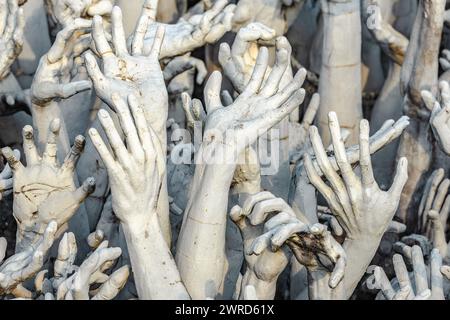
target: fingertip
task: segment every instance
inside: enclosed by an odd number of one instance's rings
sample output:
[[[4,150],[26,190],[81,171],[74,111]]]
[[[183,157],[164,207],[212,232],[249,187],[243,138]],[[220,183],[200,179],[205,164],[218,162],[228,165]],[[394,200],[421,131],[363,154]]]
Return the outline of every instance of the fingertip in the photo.
[[[52,120],[50,126],[50,131],[55,134],[58,134],[61,127],[61,122],[59,118],[56,118]]]

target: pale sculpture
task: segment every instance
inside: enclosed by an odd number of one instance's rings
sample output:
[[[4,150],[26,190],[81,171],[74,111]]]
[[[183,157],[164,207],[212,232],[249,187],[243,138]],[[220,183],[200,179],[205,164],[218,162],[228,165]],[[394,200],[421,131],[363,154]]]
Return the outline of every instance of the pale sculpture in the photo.
[[[439,300],[450,299],[449,189],[450,147],[450,50],[447,38],[449,15],[445,0],[329,0],[187,1],[57,0],[35,1],[0,0],[0,215],[12,223],[0,223],[0,295],[2,299],[73,300],[154,299],[170,300],[209,299],[263,300],[278,299],[324,300],[328,299]],[[28,30],[44,23],[42,33]]]

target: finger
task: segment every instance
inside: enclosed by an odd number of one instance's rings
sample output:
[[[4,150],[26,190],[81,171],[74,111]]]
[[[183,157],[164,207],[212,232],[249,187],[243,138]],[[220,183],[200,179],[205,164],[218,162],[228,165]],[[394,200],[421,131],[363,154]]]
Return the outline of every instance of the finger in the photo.
[[[101,108],[98,113],[98,117],[105,132],[108,138],[109,143],[120,164],[124,169],[128,170],[130,167],[130,157],[128,152],[116,128],[112,119],[107,111]]]
[[[434,178],[432,179],[431,183],[425,203],[424,208],[422,214],[422,218],[420,222],[424,232],[426,231],[425,229],[427,225],[427,213],[432,207],[433,201],[435,197],[436,191],[444,177],[445,174],[444,169],[441,168],[435,171],[437,172],[431,176]]]
[[[275,197],[272,193],[264,191],[251,196],[247,198],[242,207],[242,215],[246,216],[250,215],[253,210],[253,208],[258,202],[270,199],[274,199]]]
[[[283,211],[290,214],[292,218],[296,216],[295,215],[291,208],[287,204],[283,199],[279,198],[275,198],[273,199],[269,199],[260,201],[255,204],[249,216],[250,221],[252,225],[258,225],[264,222],[268,214],[275,212],[281,212]]]
[[[412,247],[412,258],[413,270],[416,288],[416,292],[420,293],[428,289],[429,289],[428,284],[427,273],[422,251],[420,247],[416,245]]]
[[[143,48],[144,44],[144,39],[148,29],[149,25],[155,22],[156,14],[157,10],[158,2],[157,0],[146,0],[142,9],[141,15],[139,19],[133,36],[132,47],[132,55],[142,55]]]
[[[448,71],[450,68],[450,63],[447,59],[443,58],[439,58],[439,62],[441,67],[444,71]]]
[[[320,96],[318,93],[314,93],[312,97],[303,118],[302,124],[305,130],[308,131],[310,126],[313,124],[316,115],[319,108],[320,102]]]
[[[360,146],[360,158],[361,178],[364,188],[370,188],[375,182],[375,180],[372,167],[370,151],[369,138],[369,134],[370,130],[368,121],[364,119],[360,123],[360,136],[359,140]]]
[[[12,0],[8,0],[8,9],[9,13],[7,19],[6,28],[4,29],[3,36],[3,40],[7,42],[11,39],[14,32],[16,28],[18,12],[18,7],[17,2]]]
[[[49,165],[56,166],[57,162],[57,148],[59,133],[61,127],[61,123],[60,119],[56,118],[55,120],[54,118],[50,124],[47,140],[47,141],[44,152],[42,158],[43,163],[47,163]]]
[[[73,192],[73,198],[76,203],[81,203],[91,194],[95,191],[95,180],[93,177],[89,177],[84,181],[82,185]]]
[[[145,157],[146,157],[147,161],[153,161],[155,152],[155,147],[152,141],[152,136],[143,111],[137,100],[135,96],[131,95],[128,98],[128,102],[133,116],[136,127],[141,143],[141,148],[143,149]]]
[[[333,169],[323,146],[317,127],[311,126],[309,131],[311,143],[313,147],[316,156],[316,160],[321,170],[331,185],[333,190],[337,195],[339,199],[341,204],[346,212],[353,212],[350,210],[345,210],[350,208],[350,203],[348,198],[346,189],[343,183],[338,175]]]
[[[380,267],[376,266],[374,270],[374,275],[377,282],[378,283],[383,294],[387,300],[393,300],[394,296],[395,296],[395,292],[386,275],[384,270]]]
[[[24,127],[22,131],[23,141],[23,147],[25,155],[25,158],[28,166],[31,166],[36,164],[40,161],[40,157],[37,151],[34,140],[34,133],[33,128],[29,125],[24,126]]]
[[[267,100],[267,102],[265,105],[265,109],[269,109],[277,108],[282,105],[286,104],[295,94],[304,89],[301,89],[302,84],[303,84],[306,73],[306,69],[300,69],[295,76],[292,82],[289,84],[282,90]],[[295,107],[299,108],[297,107],[302,103],[304,99],[301,99],[301,102],[296,104]]]
[[[260,254],[271,246],[271,239],[274,234],[278,231],[278,229],[282,227],[283,226],[281,226],[267,232],[260,236],[255,239],[251,245],[246,253],[248,255],[260,255]]]
[[[111,300],[115,298],[120,291],[125,285],[129,276],[129,267],[126,265],[117,270],[110,276],[106,282],[102,284],[97,293],[91,300]]]
[[[441,272],[449,281],[450,279],[450,266],[445,266],[441,267]]]
[[[192,100],[189,94],[185,92],[184,91],[181,95],[182,102],[182,106],[186,116],[187,126],[193,129],[195,124],[195,121],[194,116],[191,109],[192,107]]]
[[[206,113],[202,103],[199,99],[192,99],[192,111],[197,121],[201,121],[203,122],[206,118]]]
[[[165,34],[165,28],[163,25],[159,25],[156,31],[151,50],[149,56],[149,58],[156,60],[159,60],[159,58]]]
[[[44,232],[43,238],[41,242],[36,249],[43,253],[45,255],[47,252],[52,246],[55,239],[55,236],[58,229],[58,225],[57,225],[56,221],[52,220],[48,224]]]
[[[292,216],[292,214],[285,212],[280,212],[268,220],[264,225],[264,230],[267,231],[284,224],[292,223],[297,219]]]
[[[399,254],[394,254],[393,259],[393,264],[397,280],[398,280],[399,284],[401,290],[410,290],[410,294],[412,294],[412,287],[408,271],[402,256]]]
[[[436,98],[434,96],[430,91],[424,90],[421,92],[422,101],[423,100],[426,106],[430,111],[433,110],[437,102]]]
[[[249,47],[250,42],[255,42],[258,40],[272,40],[276,35],[276,31],[268,27],[261,23],[257,22],[253,22],[238,31],[235,41],[233,42],[232,49],[231,53],[233,57],[242,59],[247,52]]]
[[[441,96],[442,106],[445,110],[446,109],[450,107],[450,87],[449,83],[445,81],[441,81],[440,83],[439,81],[439,85]]]
[[[54,43],[50,49],[47,54],[47,59],[50,64],[56,63],[58,61],[63,58],[65,53],[67,44],[70,39],[76,30],[82,29],[86,29],[91,27],[92,23],[90,20],[76,19],[72,24],[62,30],[58,33]]]
[[[122,56],[128,53],[125,34],[122,19],[122,12],[119,6],[114,6],[112,13],[112,33],[113,41],[115,52],[117,56]]]
[[[118,114],[123,132],[128,146],[131,153],[135,159],[139,161],[139,163],[143,163],[144,159],[144,155],[143,151],[138,135],[135,124],[134,123],[129,108],[120,96],[119,94],[113,92],[112,99]]]
[[[229,106],[229,105],[233,104],[234,101],[229,91],[227,90],[223,90],[221,93],[221,101],[223,101],[223,105],[225,106]]]
[[[73,172],[75,168],[77,162],[80,156],[84,149],[85,145],[85,137],[81,135],[78,135],[75,139],[74,143],[69,153],[66,157],[62,166],[61,169],[62,172],[66,171]]]
[[[1,149],[2,153],[8,163],[9,167],[11,168],[13,172],[16,172],[23,169],[23,165],[22,164],[16,155],[11,148],[7,147]]]
[[[288,66],[289,59],[291,52],[289,44],[285,37],[280,37],[277,41],[277,47],[276,58],[275,63],[269,76],[262,90],[261,91],[261,95],[265,97],[269,97],[273,95],[278,92],[279,88],[280,82]],[[286,45],[282,43],[288,43]]]
[[[407,181],[408,177],[408,162],[406,157],[402,157],[399,161],[397,167],[396,173],[394,179],[394,180],[389,190],[389,192],[397,202],[400,198],[401,193]]]
[[[75,236],[72,232],[64,234],[58,246],[58,252],[57,257],[54,264],[54,274],[55,278],[66,278],[73,267],[77,252],[77,248]]]
[[[255,66],[251,77],[247,86],[240,96],[241,99],[249,98],[250,97],[258,92],[264,80],[265,75],[268,65],[268,48],[262,47],[259,51]]]
[[[340,216],[344,216],[344,211],[332,189],[327,185],[317,173],[314,167],[311,159],[309,154],[305,154],[304,161],[305,168],[309,179],[312,184],[324,197],[332,210],[333,213]]]
[[[87,241],[90,248],[95,249],[105,240],[105,235],[103,231],[101,230],[96,230],[96,231],[89,234]]]
[[[0,0],[0,36],[3,36],[3,34],[5,30],[7,19],[7,15],[9,11],[8,7],[7,0]]]
[[[447,253],[447,244],[444,226],[445,225],[441,223],[440,217],[438,212],[431,209],[428,213],[428,217],[430,218],[432,226],[431,226],[433,231],[431,239],[435,248],[439,249],[439,250],[444,257]]]
[[[441,209],[446,196],[447,195],[450,184],[450,179],[445,178],[440,184],[437,191],[436,195],[432,204],[432,209],[439,212]]]
[[[406,227],[407,228],[405,224],[395,221],[391,221],[389,224],[388,229],[385,231],[391,233],[400,234],[406,231]]]
[[[107,80],[102,72],[99,67],[95,58],[92,53],[89,52],[85,54],[86,69],[90,78],[91,78],[96,90],[102,96],[103,96],[108,92],[110,92]]]
[[[92,17],[96,15],[102,16],[107,15],[113,10],[112,3],[110,0],[102,0],[89,6],[88,11],[87,9],[87,14]]]
[[[341,130],[337,116],[335,112],[331,112],[328,114],[329,122],[329,128],[332,139],[335,156],[338,165],[347,188],[350,195],[352,188],[357,188],[360,184],[346,156],[346,149],[343,140],[341,136]]]
[[[441,272],[442,262],[442,257],[438,249],[434,248],[431,253],[430,271],[431,283],[431,300],[445,300],[445,297],[443,285],[443,276]]]
[[[271,243],[272,251],[275,251],[279,248],[293,235],[297,233],[304,232],[308,231],[308,226],[298,220],[296,222],[287,224],[274,229],[275,230],[276,230],[271,238]]]
[[[329,282],[329,286],[333,289],[337,287],[339,283],[343,280],[345,274],[346,260],[343,256],[339,257],[335,264],[335,266],[331,275]]]
[[[209,114],[213,112],[218,109],[223,107],[220,97],[221,88],[222,82],[222,74],[218,71],[214,71],[211,75],[207,82],[205,86],[204,92],[204,96],[206,108],[207,113]]]
[[[7,242],[5,238],[4,237],[0,237],[0,263],[3,262],[4,259],[6,255],[7,246]],[[0,9],[1,7],[1,2],[0,4]]]
[[[426,205],[432,184],[434,179],[435,179],[436,175],[443,175],[442,169],[438,169],[438,170],[433,171],[429,178],[427,179],[423,193],[419,206],[418,213],[418,227],[420,231],[422,230],[423,226],[424,216],[427,212],[425,210]]]
[[[89,135],[95,147],[101,158],[107,169],[109,175],[110,175],[115,171],[113,170],[117,170],[117,165],[113,157],[98,132],[95,128],[91,128],[89,131]]]
[[[104,61],[107,64],[109,59],[110,62],[114,56],[113,52],[110,46],[106,37],[104,28],[103,24],[103,20],[101,16],[96,15],[93,19],[93,26],[92,35],[95,45],[97,51]]]
[[[412,248],[402,242],[396,242],[393,247],[395,252],[397,252],[407,259],[408,263],[412,264]]]
[[[81,92],[88,90],[92,88],[92,84],[90,81],[84,80],[80,80],[82,81],[75,81],[70,83],[64,84],[55,84],[54,87],[50,86],[49,85],[48,90],[54,89],[52,94],[48,96],[63,98],[64,99],[65,99],[69,98]]]
[[[450,196],[449,194],[446,198],[444,203],[439,214],[441,221],[442,225],[445,225],[448,219],[450,208]]]

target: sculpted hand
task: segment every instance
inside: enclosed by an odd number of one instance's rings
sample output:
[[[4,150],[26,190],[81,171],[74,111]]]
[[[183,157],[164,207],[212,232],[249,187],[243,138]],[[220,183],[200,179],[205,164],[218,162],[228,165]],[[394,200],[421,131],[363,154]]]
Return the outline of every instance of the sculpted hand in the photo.
[[[45,149],[41,157],[38,152],[34,143],[32,126],[25,126],[23,130],[23,145],[27,166],[22,165],[9,147],[3,148],[2,152],[13,172],[13,184],[14,196],[13,213],[18,225],[16,252],[20,252],[36,241],[37,236],[44,233],[46,227],[50,221],[55,220],[61,230],[65,228],[68,221],[75,213],[83,201],[95,189],[95,180],[91,178],[86,179],[82,186],[77,188],[74,182],[74,172],[76,163],[84,146],[84,137],[78,136],[70,152],[62,165],[58,165],[56,157],[57,147],[56,143],[60,127],[60,120],[56,119],[51,122],[50,131]]]
[[[114,271],[110,276],[104,273],[113,266],[115,262],[120,256],[122,252],[120,248],[108,248],[108,241],[103,241],[94,252],[87,257],[79,267],[75,267],[75,272],[61,283],[57,287],[56,300],[112,300],[118,294],[125,284],[129,275],[129,266],[124,266]],[[97,290],[91,290],[91,286],[96,284],[102,284]]]
[[[160,141],[165,143],[166,132],[166,123],[168,111],[168,96],[163,74],[159,61],[161,45],[164,38],[164,27],[159,27],[152,43],[152,49],[145,54],[143,53],[144,37],[142,30],[146,30],[152,21],[152,13],[145,9],[138,23],[131,47],[131,53],[128,53],[122,21],[122,13],[120,8],[115,6],[112,13],[112,38],[113,50],[110,46],[106,38],[101,17],[95,16],[93,22],[93,36],[96,48],[103,62],[103,72],[101,71],[93,54],[87,52],[85,57],[88,74],[92,80],[98,96],[111,107],[115,108],[111,96],[112,92],[118,93],[125,101],[131,93],[136,97],[143,108],[146,120],[158,134]]]
[[[305,154],[305,167],[309,178],[311,182],[325,198],[330,208],[347,234],[347,238],[353,239],[370,236],[381,237],[388,227],[394,215],[397,208],[401,191],[407,179],[407,158],[400,159],[394,181],[389,191],[382,191],[375,180],[372,169],[369,146],[369,126],[367,120],[362,120],[360,124],[360,134],[359,163],[361,170],[361,179],[356,175],[348,160],[344,144],[342,140],[339,123],[335,112],[330,112],[329,117],[329,126],[333,144],[334,155],[340,171],[341,178],[336,170],[332,166],[322,143],[321,139],[315,126],[310,127],[310,138],[318,166],[331,186],[325,184],[315,168],[309,154]]]
[[[71,76],[70,72],[74,63],[74,59],[90,47],[90,38],[85,38],[81,41],[79,41],[82,36],[88,32],[91,25],[90,20],[76,19],[57,34],[56,40],[46,55],[41,58],[38,68],[35,74],[31,88],[31,99],[32,103],[41,107],[45,107],[48,103],[56,98],[66,99],[80,92],[91,89],[91,85],[90,81],[71,81]]]
[[[274,40],[276,35],[274,30],[271,29],[260,23],[252,23],[239,30],[233,43],[231,50],[227,43],[225,42],[220,45],[219,57],[218,58],[224,73],[231,81],[236,91],[240,93],[244,90],[250,79],[253,69],[255,65],[259,50],[258,41],[267,41]],[[286,50],[289,51],[282,54],[289,55],[291,50]],[[290,49],[290,46],[286,47]]]
[[[210,77],[204,90],[207,118],[206,116],[202,156],[208,158],[217,160],[221,163],[232,164],[236,162],[236,155],[240,155],[244,149],[256,141],[259,136],[263,134],[287,116],[303,102],[305,92],[301,87],[305,78],[306,72],[303,68],[298,72],[293,81],[283,88],[280,87],[280,81],[287,67],[288,61],[287,57],[277,56],[277,61],[264,84],[263,83],[268,64],[268,50],[263,47],[260,51],[252,76],[246,88],[242,93],[231,105],[224,107],[220,99],[222,78],[220,72],[214,72]]]
[[[430,276],[427,275],[427,267],[424,261],[424,256],[419,246],[414,246],[412,249],[412,261],[413,275],[410,276],[402,256],[398,254],[393,255],[393,263],[396,277],[393,281],[389,281],[383,268],[376,266],[371,277],[368,277],[367,284],[370,289],[377,289],[381,291],[385,299],[390,300],[445,300],[443,285],[443,275],[441,274],[442,260],[438,250],[434,248],[431,253],[429,269],[430,269]]]
[[[28,298],[32,298],[32,293],[23,287],[22,283],[36,275],[41,269],[44,263],[44,259],[52,245],[54,241],[57,230],[57,225],[55,221],[51,221],[45,228],[45,232],[39,236],[39,240],[33,245],[28,247],[20,253],[17,253],[9,258],[0,265],[0,294],[12,294],[17,297]],[[4,255],[2,254],[0,261],[3,260]]]
[[[422,91],[421,94],[427,108],[431,111],[430,124],[434,134],[435,139],[437,140],[442,150],[448,155],[450,155],[450,125],[447,123],[450,118],[450,88],[448,82],[442,81],[439,84],[441,101],[439,102],[435,96],[431,92],[427,91]]]
[[[231,22],[233,14],[236,5],[227,5],[229,0],[217,0],[212,7],[212,8],[200,14],[193,15],[186,20],[182,18],[175,24],[167,24],[153,23],[146,29],[137,28],[135,34],[141,34],[145,35],[144,44],[144,53],[149,53],[158,34],[157,30],[161,25],[165,27],[166,33],[161,50],[160,59],[168,58],[185,54],[205,45],[215,43],[227,32],[232,28]],[[152,21],[155,21],[156,9],[155,0],[147,0],[144,5],[144,10],[152,13]]]
[[[111,190],[113,211],[122,223],[137,225],[147,223],[156,213],[156,207],[165,168],[165,156],[162,150],[158,139],[152,128],[147,125],[143,111],[136,98],[132,94],[128,98],[128,104],[117,94],[113,94],[112,102],[118,114],[122,129],[126,134],[126,146],[121,139],[109,114],[104,110],[99,110],[98,117],[107,136],[109,144],[113,150],[113,154],[109,151],[96,129],[90,129],[89,134],[108,171]]]
[[[0,80],[4,78],[9,74],[11,66],[22,51],[23,41],[23,30],[25,22],[23,15],[23,10],[19,6],[17,0],[1,0],[0,3]]]
[[[112,0],[51,0],[47,2],[48,10],[57,22],[62,25],[63,28],[71,24],[75,19],[79,18],[83,18],[88,19],[96,15],[109,15],[112,9],[114,1]]]

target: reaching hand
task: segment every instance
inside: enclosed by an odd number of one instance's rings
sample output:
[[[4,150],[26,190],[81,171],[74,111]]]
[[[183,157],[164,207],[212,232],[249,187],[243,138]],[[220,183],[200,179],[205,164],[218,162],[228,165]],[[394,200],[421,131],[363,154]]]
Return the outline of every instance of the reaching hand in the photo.
[[[44,259],[52,245],[54,241],[57,230],[57,223],[51,220],[45,228],[45,231],[39,238],[38,242],[19,253],[17,253],[9,258],[0,265],[0,294],[12,294],[18,297],[31,298],[31,292],[30,292],[22,286],[22,283],[36,275],[41,269],[44,263]],[[0,262],[4,259],[3,253]]]
[[[301,88],[307,72],[303,69],[299,71],[291,83],[287,84],[284,88],[280,88],[280,82],[287,67],[288,61],[287,56],[277,55],[277,60],[265,83],[263,83],[268,65],[268,50],[264,47],[260,49],[257,61],[251,78],[245,89],[241,94],[231,105],[224,107],[220,99],[222,79],[220,72],[214,72],[209,78],[204,91],[207,116],[205,122],[205,129],[202,154],[203,157],[216,163],[227,164],[234,164],[236,160],[236,155],[240,155],[244,149],[256,141],[259,136],[263,134],[286,117],[303,102],[305,91]]]
[[[16,249],[19,252],[27,248],[27,246],[34,243],[37,235],[43,234],[48,223],[54,219],[59,228],[64,228],[69,220],[75,213],[83,201],[95,189],[95,180],[91,178],[86,179],[82,186],[77,188],[74,182],[74,172],[76,163],[84,147],[84,137],[78,136],[70,152],[62,165],[58,164],[56,159],[57,147],[57,140],[61,122],[56,118],[51,124],[47,144],[42,156],[39,155],[34,142],[32,126],[25,126],[23,130],[23,145],[27,166],[22,165],[9,147],[3,148],[2,152],[13,172],[13,182],[14,196],[13,213],[18,225],[18,235]]]
[[[431,253],[430,264],[430,276],[427,275],[427,267],[424,261],[424,256],[419,246],[414,246],[412,249],[412,257],[413,277],[410,276],[402,256],[398,254],[393,255],[393,261],[396,277],[395,281],[390,282],[387,277],[383,268],[376,266],[372,276],[367,279],[367,284],[370,289],[377,289],[381,291],[386,300],[445,300],[443,285],[443,275],[441,274],[442,260],[438,250],[434,249]]]
[[[450,155],[450,125],[447,123],[450,118],[450,88],[448,82],[442,81],[439,83],[440,91],[441,102],[439,102],[435,96],[430,92],[425,90],[421,92],[422,98],[424,101],[427,108],[431,111],[430,124],[434,134],[435,139],[437,140],[442,150],[448,155]]]
[[[105,102],[114,109],[114,105],[111,94],[114,92],[119,94],[125,101],[131,93],[137,98],[142,107],[147,121],[157,133],[160,141],[166,143],[166,123],[168,111],[168,96],[163,74],[159,62],[161,45],[165,34],[164,27],[159,27],[152,43],[152,49],[145,54],[143,53],[144,35],[141,30],[145,30],[153,23],[155,11],[144,9],[138,24],[131,47],[131,53],[128,52],[122,21],[122,12],[120,8],[115,6],[112,13],[112,49],[106,38],[101,17],[95,16],[93,22],[93,36],[96,48],[103,62],[103,73],[98,66],[95,57],[89,52],[85,54],[86,66],[89,75],[92,80],[98,96]]]
[[[117,94],[113,94],[112,103],[119,116],[122,130],[126,133],[126,146],[122,141],[109,114],[104,110],[99,111],[98,116],[109,142],[116,157],[112,156],[96,129],[90,129],[89,134],[108,171],[112,198],[112,207],[116,215],[123,223],[138,225],[149,221],[156,213],[156,207],[165,170],[165,156],[160,145],[159,140],[152,128],[147,125],[143,109],[133,95],[128,96],[128,104]]]
[[[339,122],[335,113],[331,112],[329,116],[329,126],[333,144],[334,153],[342,178],[332,166],[322,143],[321,139],[315,126],[310,127],[310,138],[318,166],[325,176],[331,186],[325,184],[313,164],[309,154],[305,154],[305,167],[309,178],[311,182],[325,198],[330,208],[346,232],[348,238],[355,239],[370,236],[380,237],[384,234],[396,211],[402,189],[407,179],[407,158],[400,159],[394,181],[389,191],[382,191],[375,180],[372,169],[369,146],[369,126],[367,120],[362,120],[360,124],[360,158],[359,163],[361,170],[361,179],[356,176],[348,160],[344,144],[341,137]]]
[[[266,41],[274,40],[276,35],[274,30],[271,29],[260,23],[252,23],[240,29],[239,29],[231,49],[227,43],[225,42],[220,45],[219,60],[225,75],[229,78],[235,89],[239,93],[243,92],[251,77],[253,69],[255,65],[259,49],[257,42],[261,40]],[[292,50],[289,44],[285,38],[279,38],[284,40],[278,41],[278,49],[288,51],[279,54],[290,55]]]
[[[90,42],[90,37],[83,37],[89,30],[91,26],[90,20],[76,19],[64,29],[59,32],[54,43],[46,55],[42,57],[32,83],[31,90],[31,101],[36,105],[43,107],[56,98],[66,99],[80,92],[91,89],[91,85],[90,81],[71,81],[70,71],[74,62],[74,58],[80,55],[89,48]]]
[[[186,20],[182,18],[175,24],[166,24],[154,23],[150,24],[148,28],[136,28],[134,37],[140,35],[145,36],[144,43],[144,53],[148,54],[153,46],[153,43],[158,36],[158,30],[161,26],[165,26],[166,34],[161,49],[160,59],[173,57],[185,54],[205,45],[215,43],[227,32],[231,30],[232,26],[231,21],[234,13],[235,5],[227,5],[229,0],[219,0],[214,3],[212,8],[200,14],[193,15]],[[152,13],[152,20],[155,21],[156,11],[155,0],[147,0],[144,5],[144,10]]]
[[[76,268],[72,267],[76,271],[57,286],[57,291],[56,300],[112,300],[118,294],[125,284],[129,275],[129,266],[124,266],[114,271],[110,276],[104,273],[113,266],[115,261],[119,258],[122,253],[121,248],[108,248],[108,241],[103,241],[95,251],[86,258],[80,266]],[[102,284],[97,290],[91,290],[91,285]]]

